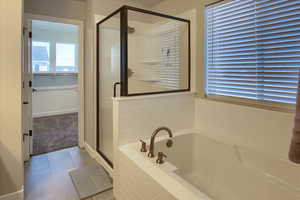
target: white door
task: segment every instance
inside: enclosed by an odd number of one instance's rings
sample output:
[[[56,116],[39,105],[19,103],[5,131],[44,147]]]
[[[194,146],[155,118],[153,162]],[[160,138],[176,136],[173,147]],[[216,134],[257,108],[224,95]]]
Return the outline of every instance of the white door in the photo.
[[[23,139],[23,144],[24,160],[26,161],[30,159],[30,157],[32,150],[32,120],[33,122],[32,115],[32,73],[31,54],[32,38],[31,25],[31,21],[29,22],[24,23],[26,27],[24,27],[23,36],[23,53],[22,82],[23,86],[22,91],[22,104],[23,102],[22,111],[22,119]]]

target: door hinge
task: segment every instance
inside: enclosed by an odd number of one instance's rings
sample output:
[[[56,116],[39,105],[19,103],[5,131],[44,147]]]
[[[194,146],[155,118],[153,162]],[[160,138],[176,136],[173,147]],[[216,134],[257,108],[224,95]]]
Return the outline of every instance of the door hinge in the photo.
[[[32,38],[32,32],[29,32],[29,38]]]
[[[30,131],[27,133],[23,133],[23,142],[25,142],[25,137],[29,137],[32,136],[32,130],[28,130]]]
[[[32,81],[28,81],[30,82],[28,83],[29,87],[32,87]]]
[[[23,27],[23,35],[25,35],[27,30],[27,27]]]

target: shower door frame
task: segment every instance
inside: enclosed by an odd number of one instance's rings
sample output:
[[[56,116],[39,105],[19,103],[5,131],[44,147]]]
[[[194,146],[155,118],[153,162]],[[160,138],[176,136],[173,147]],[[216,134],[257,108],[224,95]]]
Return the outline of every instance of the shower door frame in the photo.
[[[99,88],[100,82],[100,59],[99,52],[100,54],[100,43],[99,45],[100,39],[100,35],[99,28],[100,30],[100,25],[110,19],[114,16],[120,13],[120,19],[121,17],[121,13],[122,7],[120,8],[109,15],[100,21],[96,24],[96,85],[96,104],[97,108],[96,117],[97,122],[96,131],[96,150],[99,154],[109,166],[113,169],[114,165],[113,166],[113,161],[110,160],[100,149],[99,135],[100,131],[100,125],[99,121],[100,117],[100,91],[99,93],[100,87]],[[120,26],[121,28],[121,20],[120,22]],[[121,29],[120,28],[120,33],[121,33]],[[122,64],[123,63],[119,64],[122,65]],[[122,45],[121,48],[122,50]]]
[[[172,93],[183,92],[187,92],[191,91],[191,24],[190,20],[185,19],[152,11],[124,5],[100,21],[96,25],[96,60],[96,84],[97,84],[96,88],[97,108],[97,112],[96,145],[96,150],[100,155],[109,165],[113,170],[113,163],[100,149],[99,137],[100,125],[99,121],[100,117],[100,103],[99,105],[100,98],[99,89],[100,79],[99,75],[100,69],[99,55],[100,51],[100,47],[99,42],[100,42],[99,31],[100,25],[110,19],[115,15],[120,14],[120,61],[120,82],[115,83],[112,87],[114,90],[114,94],[116,94],[116,86],[120,84],[120,96],[124,97],[137,96],[159,94]],[[165,91],[150,92],[129,94],[128,91],[128,11],[133,11],[137,12],[156,16],[164,18],[171,19],[187,23],[188,27],[188,88],[184,89],[181,89]],[[116,95],[113,96],[116,97]]]
[[[173,16],[160,13],[139,8],[128,6],[124,5],[126,6],[124,6],[120,8],[121,12],[121,96],[137,96],[148,95],[159,94],[170,93],[185,92],[189,92],[191,89],[191,24],[190,20],[185,19]],[[159,17],[175,20],[187,23],[188,27],[188,87],[185,89],[178,89],[166,91],[148,92],[140,93],[136,93],[130,94],[128,91],[128,27],[128,11],[135,11],[135,12],[147,14]]]

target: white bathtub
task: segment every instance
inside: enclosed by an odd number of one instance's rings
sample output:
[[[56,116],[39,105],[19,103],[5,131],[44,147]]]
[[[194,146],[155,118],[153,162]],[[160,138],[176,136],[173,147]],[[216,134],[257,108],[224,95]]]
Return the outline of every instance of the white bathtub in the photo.
[[[296,185],[299,175],[295,178],[279,170],[271,171],[267,166],[264,168],[259,165],[254,166],[251,157],[261,157],[261,155],[250,152],[246,149],[235,146],[217,142],[200,134],[193,133],[189,130],[175,134],[173,147],[167,148],[165,144],[166,140],[166,136],[156,138],[155,149],[155,156],[159,150],[163,152],[168,156],[165,163],[161,165],[155,163],[156,158],[148,158],[146,154],[139,151],[140,147],[139,143],[130,144],[122,146],[119,150],[123,153],[137,166],[173,197],[172,199],[185,200],[284,200],[300,200],[300,188]],[[291,170],[299,170],[298,166],[291,165],[283,161],[278,165],[288,164]],[[274,159],[272,162],[268,160],[268,164],[275,164]]]

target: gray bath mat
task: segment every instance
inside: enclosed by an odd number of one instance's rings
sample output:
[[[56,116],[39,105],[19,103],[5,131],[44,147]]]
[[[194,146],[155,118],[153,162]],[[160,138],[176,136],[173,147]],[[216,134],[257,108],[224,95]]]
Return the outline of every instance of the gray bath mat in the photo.
[[[89,166],[72,170],[68,173],[71,177],[73,183],[80,198],[81,199],[85,199],[98,194],[107,190],[112,189],[112,183],[111,179],[102,167],[97,165],[91,165]]]

